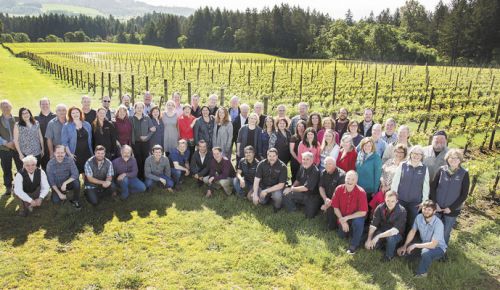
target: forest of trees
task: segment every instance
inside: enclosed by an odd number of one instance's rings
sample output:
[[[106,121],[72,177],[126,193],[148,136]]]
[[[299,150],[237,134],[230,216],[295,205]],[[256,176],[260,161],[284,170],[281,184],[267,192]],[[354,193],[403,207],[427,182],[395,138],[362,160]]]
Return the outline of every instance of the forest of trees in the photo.
[[[223,51],[242,51],[267,53],[287,57],[302,58],[317,57],[399,62],[465,64],[500,64],[500,0],[453,0],[447,6],[440,1],[433,11],[427,11],[417,0],[407,0],[405,5],[394,11],[385,8],[378,16],[373,14],[358,21],[354,21],[352,13],[348,11],[343,19],[333,19],[326,14],[285,5],[260,10],[232,11],[208,8],[201,8],[189,17],[158,13],[153,13],[123,21],[112,17],[67,16],[52,14],[36,16],[14,17],[0,13],[0,32],[4,30],[0,41],[17,41],[15,37],[24,41],[106,41],[124,43],[140,43],[172,48],[180,47],[213,49]]]

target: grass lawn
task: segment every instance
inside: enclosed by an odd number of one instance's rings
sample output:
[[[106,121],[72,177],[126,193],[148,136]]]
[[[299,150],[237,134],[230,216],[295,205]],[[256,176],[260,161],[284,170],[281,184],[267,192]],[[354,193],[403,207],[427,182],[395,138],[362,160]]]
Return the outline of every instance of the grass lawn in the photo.
[[[17,116],[18,112],[16,110],[23,106],[30,108],[33,114],[39,114],[38,103],[39,99],[45,96],[51,98],[53,107],[58,103],[64,103],[69,106],[79,104],[81,95],[86,94],[86,91],[80,91],[63,83],[62,81],[58,81],[47,74],[41,74],[36,67],[32,65],[24,59],[14,57],[5,48],[0,48],[0,99],[9,99],[15,108],[13,114]]]
[[[17,201],[12,198],[0,197],[0,289],[24,288],[84,289],[137,288],[265,288],[330,289],[500,289],[500,227],[498,206],[479,198],[473,207],[468,207],[460,218],[448,251],[449,261],[434,263],[427,278],[418,280],[412,277],[417,263],[398,258],[387,264],[378,263],[383,253],[361,250],[353,257],[345,253],[347,242],[340,239],[333,233],[325,231],[326,219],[322,214],[308,221],[301,212],[287,213],[282,210],[275,215],[270,207],[254,207],[250,202],[217,192],[213,199],[202,198],[202,189],[188,182],[180,193],[170,194],[158,191],[133,195],[125,202],[108,199],[95,208],[83,201],[84,208],[77,213],[70,205],[54,205],[48,200],[27,219],[16,216]],[[39,73],[27,61],[10,56],[6,50],[0,48],[0,98],[9,98],[16,108],[23,105],[35,109],[40,96],[46,95],[70,105],[78,103],[81,93]],[[476,194],[484,195],[487,189],[479,188]]]

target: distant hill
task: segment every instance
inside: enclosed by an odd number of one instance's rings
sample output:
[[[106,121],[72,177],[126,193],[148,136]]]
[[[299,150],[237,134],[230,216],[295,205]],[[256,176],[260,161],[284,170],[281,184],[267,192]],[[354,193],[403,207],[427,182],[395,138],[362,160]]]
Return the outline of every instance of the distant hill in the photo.
[[[127,18],[142,15],[153,11],[185,16],[191,15],[195,9],[184,7],[177,7],[155,6],[143,2],[132,0],[0,0],[0,12],[16,15],[34,15],[46,13],[59,13],[69,15],[73,15],[84,14],[89,16],[106,15],[111,15],[122,18]]]

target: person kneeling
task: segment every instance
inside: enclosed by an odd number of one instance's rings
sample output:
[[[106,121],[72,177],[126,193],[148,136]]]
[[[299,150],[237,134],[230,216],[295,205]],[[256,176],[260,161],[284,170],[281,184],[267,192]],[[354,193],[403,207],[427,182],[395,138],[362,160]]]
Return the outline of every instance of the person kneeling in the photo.
[[[14,179],[14,193],[21,201],[21,207],[19,215],[25,217],[32,211],[34,207],[38,207],[42,205],[42,200],[49,194],[49,186],[46,174],[42,169],[37,167],[37,159],[32,155],[28,155],[22,159],[23,167],[16,175]]]
[[[415,254],[414,249],[420,249],[421,260],[416,272],[416,277],[426,277],[429,268],[433,261],[442,258],[445,254],[447,247],[444,238],[444,226],[441,220],[435,215],[437,206],[432,200],[425,200],[422,205],[422,213],[417,216],[410,231],[407,236],[405,244],[397,250],[398,255],[402,256]],[[421,243],[412,243],[417,231],[419,232]]]
[[[216,185],[218,185],[223,188],[224,192],[228,195],[231,195],[232,191],[232,178],[234,177],[235,173],[233,166],[230,160],[223,156],[221,147],[213,147],[212,152],[213,158],[211,162],[209,175],[203,178],[204,183],[208,185],[208,189],[206,193],[206,197],[211,197]]]
[[[52,200],[54,204],[66,201],[68,191],[72,189],[72,198],[70,201],[73,206],[77,209],[82,208],[79,202],[80,190],[79,174],[75,161],[66,155],[65,147],[62,145],[56,145],[54,153],[54,157],[50,159],[47,165],[47,172],[49,185],[52,187]]]
[[[281,208],[284,188],[287,181],[287,168],[285,164],[278,159],[278,152],[276,148],[270,148],[267,152],[267,159],[260,161],[257,167],[253,187],[253,194],[252,199],[254,204],[268,204],[272,198],[274,211],[275,213]]]
[[[318,187],[320,176],[319,170],[313,163],[314,155],[310,152],[304,152],[302,155],[302,163],[298,172],[296,181],[292,185],[292,186],[284,190],[284,195],[283,202],[288,212],[296,211],[296,204],[300,204],[304,205],[305,216],[308,218],[313,218],[319,210],[322,203],[321,198],[319,194]]]
[[[240,159],[236,173],[236,176],[233,180],[233,186],[237,196],[244,198],[246,197],[251,200],[253,192],[253,184],[255,177],[256,170],[258,162],[255,158],[255,150],[253,146],[249,145],[244,148],[244,158]]]
[[[180,185],[183,183],[183,176],[190,176],[190,166],[189,162],[190,158],[190,152],[188,148],[187,140],[179,139],[177,148],[171,151],[169,157],[173,163],[173,167],[171,170],[176,190],[182,190]]]
[[[118,185],[120,193],[120,198],[123,200],[127,199],[130,193],[135,193],[144,192],[146,188],[145,184],[137,177],[138,173],[138,167],[136,159],[132,155],[132,148],[127,145],[123,145],[121,149],[121,157],[117,158],[112,162],[114,171],[116,176],[116,182]]]
[[[149,191],[154,187],[152,186],[158,185],[162,188],[166,188],[169,192],[173,191],[174,182],[171,176],[171,171],[169,158],[163,155],[163,149],[161,145],[154,145],[152,149],[152,154],[146,159],[145,164],[145,184],[148,191]]]
[[[344,184],[337,187],[330,205],[333,207],[338,220],[338,227],[337,232],[341,238],[345,238],[350,232],[352,236],[347,254],[354,254],[356,251],[361,241],[365,219],[368,209],[366,193],[361,187],[357,185],[358,177],[357,173],[352,170],[346,173],[345,184]],[[328,205],[323,205],[321,210],[327,210]]]
[[[210,166],[212,158],[212,152],[208,150],[208,144],[203,140],[198,141],[197,149],[194,153],[191,160],[190,170],[193,178],[197,180],[198,186],[203,186],[203,178],[209,175]]]
[[[84,168],[85,170],[85,187],[84,191],[88,202],[95,206],[104,195],[110,194],[114,196],[116,195],[116,188],[113,182],[114,171],[111,161],[105,157],[106,148],[99,144],[95,149],[95,155],[86,161]]]
[[[383,242],[385,242],[385,253],[383,261],[390,261],[394,256],[397,245],[402,241],[405,232],[406,218],[407,213],[404,207],[399,204],[398,199],[398,194],[392,190],[385,193],[385,202],[376,207],[374,213],[372,222],[370,226],[367,240],[365,243],[365,248],[371,250],[380,247]]]

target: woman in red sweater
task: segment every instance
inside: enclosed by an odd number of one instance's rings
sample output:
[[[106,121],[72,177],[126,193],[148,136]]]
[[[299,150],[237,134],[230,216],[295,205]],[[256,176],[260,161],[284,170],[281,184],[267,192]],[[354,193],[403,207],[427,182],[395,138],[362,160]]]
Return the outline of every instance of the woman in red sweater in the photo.
[[[337,166],[346,172],[352,170],[356,170],[356,165],[357,153],[354,146],[352,142],[352,137],[348,134],[344,134],[341,140],[341,148],[339,154],[337,158]]]

